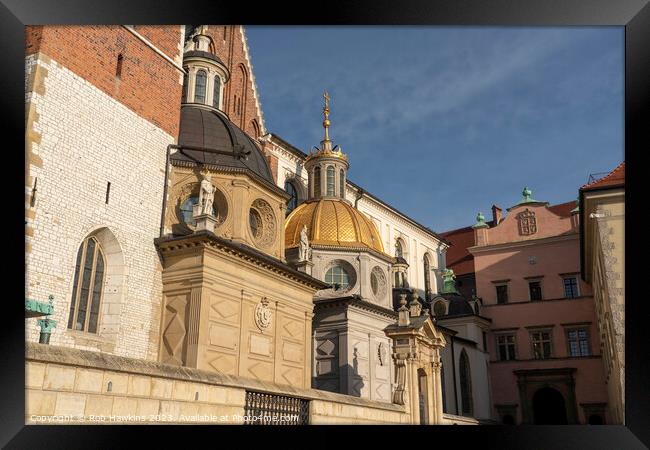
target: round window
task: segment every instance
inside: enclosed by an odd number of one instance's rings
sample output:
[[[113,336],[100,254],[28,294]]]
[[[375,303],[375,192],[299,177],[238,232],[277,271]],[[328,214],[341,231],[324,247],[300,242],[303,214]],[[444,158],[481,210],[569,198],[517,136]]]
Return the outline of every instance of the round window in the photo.
[[[377,277],[375,273],[372,273],[371,276],[371,285],[372,291],[374,295],[377,295],[378,293],[379,286]]]
[[[258,211],[253,208],[249,209],[249,224],[252,235],[256,239],[260,237],[262,233],[262,220],[260,215]]]
[[[181,204],[180,208],[181,218],[185,224],[195,226],[196,223],[193,217],[193,207],[199,203],[199,196],[190,196]],[[226,214],[219,214],[221,208],[218,207],[218,203],[221,203],[223,209],[227,209],[227,206],[225,204],[225,197],[223,200],[215,195],[215,199],[218,201],[213,202],[213,214],[217,219],[217,224],[223,223],[223,217]]]
[[[181,215],[182,220],[187,224],[195,225],[193,218],[193,206],[198,204],[199,198],[198,196],[191,196],[184,201],[180,207]]]
[[[326,273],[325,278],[325,282],[332,285],[336,291],[343,291],[349,288],[350,282],[350,275],[343,267],[339,265],[335,265],[329,269]]]
[[[370,276],[370,283],[372,292],[375,297],[383,297],[386,291],[386,277],[383,271],[379,266],[375,266],[372,270]]]

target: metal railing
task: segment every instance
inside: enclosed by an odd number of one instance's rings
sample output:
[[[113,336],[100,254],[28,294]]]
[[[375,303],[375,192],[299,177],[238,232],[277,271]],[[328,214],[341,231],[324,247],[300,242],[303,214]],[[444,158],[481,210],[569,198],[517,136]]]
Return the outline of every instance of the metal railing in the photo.
[[[250,391],[246,391],[244,424],[257,425],[305,425],[309,423],[309,401],[304,399],[280,395]]]

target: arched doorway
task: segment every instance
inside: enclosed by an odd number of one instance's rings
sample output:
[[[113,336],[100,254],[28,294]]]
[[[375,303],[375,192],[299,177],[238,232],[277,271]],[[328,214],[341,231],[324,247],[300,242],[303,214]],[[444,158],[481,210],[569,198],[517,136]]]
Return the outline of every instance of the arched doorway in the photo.
[[[545,387],[536,391],[533,397],[533,415],[535,424],[557,424],[559,425],[568,423],[565,401],[561,393],[550,387]]]
[[[418,375],[418,383],[419,405],[420,424],[428,424],[428,414],[427,377],[426,372],[422,369],[418,369],[417,373]]]

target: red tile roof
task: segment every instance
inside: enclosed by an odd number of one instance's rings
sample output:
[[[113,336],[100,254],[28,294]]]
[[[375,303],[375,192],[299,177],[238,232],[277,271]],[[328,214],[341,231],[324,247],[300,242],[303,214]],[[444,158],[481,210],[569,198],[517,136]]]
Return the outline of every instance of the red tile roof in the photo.
[[[574,200],[572,201],[550,206],[547,208],[554,213],[562,217],[571,217],[571,211],[576,208],[577,202]]]
[[[625,185],[625,161],[624,161],[604,177],[587,184],[581,187],[581,190],[584,191],[597,190],[603,188],[623,186]]]

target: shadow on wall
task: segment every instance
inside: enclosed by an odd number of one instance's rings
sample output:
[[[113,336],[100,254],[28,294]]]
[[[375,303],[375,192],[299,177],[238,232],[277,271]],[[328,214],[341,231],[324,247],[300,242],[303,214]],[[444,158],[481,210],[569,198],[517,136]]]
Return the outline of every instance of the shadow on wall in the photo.
[[[362,377],[359,373],[359,362],[355,351],[352,365],[346,363],[327,373],[320,374],[312,378],[312,388],[332,392],[339,393],[356,397],[361,397],[365,384]]]

